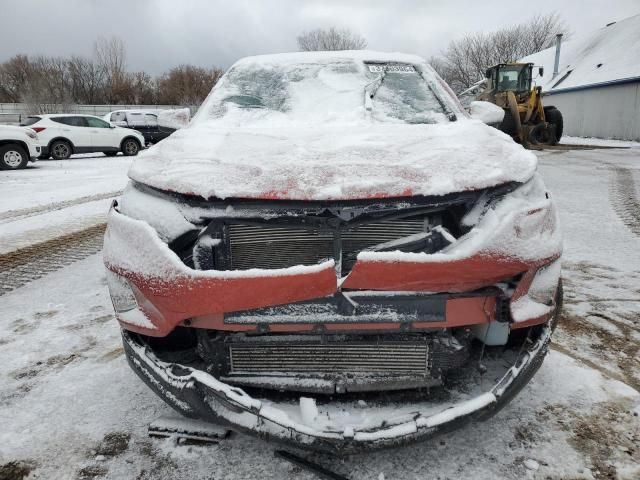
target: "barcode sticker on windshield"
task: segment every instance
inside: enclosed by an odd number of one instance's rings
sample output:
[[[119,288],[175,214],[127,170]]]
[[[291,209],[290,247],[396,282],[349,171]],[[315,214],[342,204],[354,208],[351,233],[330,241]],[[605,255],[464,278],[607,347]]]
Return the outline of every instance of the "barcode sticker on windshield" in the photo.
[[[401,65],[379,64],[369,64],[368,67],[370,72],[382,73],[383,72],[406,72],[411,73],[415,72],[415,68],[411,65]]]

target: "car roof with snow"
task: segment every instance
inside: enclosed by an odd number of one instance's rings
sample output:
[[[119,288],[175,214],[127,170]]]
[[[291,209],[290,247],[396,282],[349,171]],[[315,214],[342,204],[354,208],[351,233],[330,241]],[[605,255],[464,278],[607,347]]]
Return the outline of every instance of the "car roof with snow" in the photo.
[[[371,61],[384,62],[399,62],[416,64],[416,65],[425,63],[423,58],[416,55],[397,52],[383,52],[368,50],[342,50],[338,51],[322,51],[281,53],[251,56],[245,57],[237,61],[234,66],[247,64],[280,65],[296,65],[302,63],[330,62],[339,59],[347,59],[365,62]]]

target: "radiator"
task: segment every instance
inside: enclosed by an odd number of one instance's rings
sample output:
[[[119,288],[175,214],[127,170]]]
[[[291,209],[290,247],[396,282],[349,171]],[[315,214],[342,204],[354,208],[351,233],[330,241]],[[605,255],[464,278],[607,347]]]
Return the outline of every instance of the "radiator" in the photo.
[[[335,258],[337,250],[341,253],[343,272],[351,268],[359,252],[378,244],[394,240],[425,231],[424,218],[413,218],[407,219],[397,219],[365,224],[341,230],[338,237],[331,231],[323,231],[311,228],[297,228],[293,226],[269,225],[253,225],[233,224],[229,225],[229,237],[231,257],[231,269],[267,268],[265,269],[284,268],[296,265],[313,265],[327,259]]]

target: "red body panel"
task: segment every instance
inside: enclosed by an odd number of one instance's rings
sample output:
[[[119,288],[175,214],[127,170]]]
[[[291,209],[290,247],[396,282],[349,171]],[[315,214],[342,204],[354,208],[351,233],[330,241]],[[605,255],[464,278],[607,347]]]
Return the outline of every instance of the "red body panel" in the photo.
[[[184,276],[170,281],[156,279],[151,282],[134,274],[120,271],[116,272],[126,277],[135,288],[136,297],[141,309],[156,327],[156,329],[136,328],[126,328],[153,336],[164,336],[185,320],[195,317],[219,314],[236,311],[289,303],[328,296],[336,292],[336,278],[334,268],[330,267],[315,273],[295,275],[217,279]]]
[[[153,336],[165,336],[179,325],[230,331],[256,331],[257,324],[224,324],[224,313],[284,304],[330,296],[337,291],[335,269],[328,268],[311,274],[220,279],[184,276],[168,283],[158,279],[151,282],[128,272],[116,272],[128,278],[133,286],[141,309],[157,328],[151,329],[123,323],[126,329]],[[487,255],[480,255],[458,261],[421,263],[413,262],[357,262],[342,288],[365,290],[453,292],[471,291],[526,272],[515,294],[519,297],[527,291],[538,265],[514,259],[499,258]],[[412,329],[448,328],[477,324],[495,320],[496,299],[492,296],[472,296],[447,300],[444,322],[413,322]],[[320,327],[327,331],[374,331],[399,329],[401,324],[394,322],[379,323],[326,323]],[[269,326],[270,332],[310,332],[319,327],[317,323],[275,324]],[[533,324],[546,322],[546,318],[532,319]]]
[[[476,296],[464,298],[452,298],[446,301],[445,322],[412,322],[413,330],[463,326],[489,322],[495,320],[495,297],[489,296]],[[188,326],[226,331],[257,331],[257,325],[241,324],[224,324],[224,315],[209,315],[193,318],[188,321]],[[401,325],[397,322],[355,323],[325,323],[322,328],[326,331],[344,331],[357,332],[382,330],[391,331],[400,329]],[[269,326],[269,332],[313,332],[317,327],[318,323],[296,323],[294,324],[274,324]]]
[[[394,291],[462,292],[476,289],[492,285],[499,281],[510,278],[531,268],[531,263],[527,263],[517,259],[500,257],[482,254],[471,257],[447,262],[366,262],[358,261],[344,283],[342,288]]]

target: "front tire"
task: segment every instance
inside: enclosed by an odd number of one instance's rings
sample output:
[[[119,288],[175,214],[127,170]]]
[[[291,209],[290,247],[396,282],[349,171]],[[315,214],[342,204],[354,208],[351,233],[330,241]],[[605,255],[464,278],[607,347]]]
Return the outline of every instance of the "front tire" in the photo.
[[[549,107],[545,107],[545,118],[547,122],[555,126],[555,136],[557,141],[559,142],[562,136],[563,132],[563,117],[560,111],[555,107],[551,106]]]
[[[140,149],[140,145],[137,140],[129,138],[125,140],[122,144],[122,153],[126,156],[136,156]]]
[[[5,170],[15,170],[27,167],[29,159],[28,155],[24,148],[16,144],[9,144],[7,145],[0,146],[0,169]]]
[[[530,131],[528,137],[528,141],[533,145],[555,145],[559,142],[555,136],[555,130],[554,125],[542,123],[537,123]]]
[[[52,157],[56,160],[65,160],[69,158],[72,153],[72,149],[71,145],[67,142],[63,140],[58,140],[53,142],[50,146],[49,150]]]

